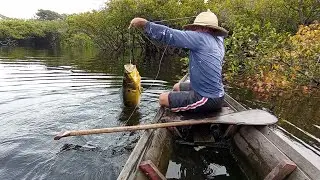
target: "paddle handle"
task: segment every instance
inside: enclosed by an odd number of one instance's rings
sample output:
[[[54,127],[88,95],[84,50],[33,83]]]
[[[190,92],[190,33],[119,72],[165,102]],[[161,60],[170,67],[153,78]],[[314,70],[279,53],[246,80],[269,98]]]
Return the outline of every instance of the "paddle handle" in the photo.
[[[97,129],[86,130],[68,131],[62,132],[53,138],[57,140],[61,139],[62,137],[73,136],[87,135],[92,134],[111,133],[116,132],[131,131],[151,129],[164,128],[178,126],[184,126],[201,124],[220,123],[226,124],[247,125],[268,125],[276,123],[279,120],[275,116],[265,111],[261,110],[248,110],[246,111],[238,112],[224,115],[216,117],[202,119],[200,120],[190,120],[173,122],[161,123],[149,124],[145,124],[133,126],[129,126],[117,127]]]
[[[216,121],[212,119],[208,120],[192,120],[182,121],[172,122],[162,123],[146,124],[131,126],[115,127],[109,128],[95,129],[85,130],[67,131],[59,133],[58,135],[54,137],[54,140],[58,140],[64,137],[71,136],[77,136],[94,134],[109,133],[119,132],[130,131],[142,130],[151,129],[163,128],[180,126],[184,126],[202,124],[215,123]]]

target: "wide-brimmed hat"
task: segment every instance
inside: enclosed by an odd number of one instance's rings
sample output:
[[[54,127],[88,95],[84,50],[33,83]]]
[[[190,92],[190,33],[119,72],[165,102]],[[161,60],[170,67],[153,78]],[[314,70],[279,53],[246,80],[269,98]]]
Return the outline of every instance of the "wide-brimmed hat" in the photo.
[[[183,28],[187,30],[192,30],[196,28],[194,27],[199,27],[199,26],[213,29],[214,35],[219,36],[226,36],[228,35],[228,31],[218,25],[218,20],[217,16],[208,9],[208,11],[200,13],[195,19],[193,24],[189,24],[184,26]]]

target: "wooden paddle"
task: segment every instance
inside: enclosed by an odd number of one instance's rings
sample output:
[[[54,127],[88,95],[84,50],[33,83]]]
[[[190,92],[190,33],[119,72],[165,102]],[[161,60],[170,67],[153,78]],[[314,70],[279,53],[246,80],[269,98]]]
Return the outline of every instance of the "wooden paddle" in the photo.
[[[248,111],[243,111],[224,115],[216,117],[204,118],[200,120],[189,120],[173,122],[162,123],[146,124],[131,126],[115,127],[98,129],[80,130],[60,132],[59,134],[54,137],[54,140],[58,140],[64,137],[73,136],[88,135],[92,134],[111,133],[116,132],[131,131],[162,128],[181,126],[184,126],[202,124],[224,124],[247,125],[268,125],[276,123],[279,120],[274,116],[266,111],[260,110],[246,110]]]

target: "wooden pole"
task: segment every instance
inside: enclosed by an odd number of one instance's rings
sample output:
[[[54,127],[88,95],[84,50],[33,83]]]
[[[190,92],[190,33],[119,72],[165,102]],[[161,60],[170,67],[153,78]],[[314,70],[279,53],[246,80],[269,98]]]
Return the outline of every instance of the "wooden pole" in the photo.
[[[248,110],[246,111],[238,112],[220,116],[216,117],[212,117],[206,118],[199,120],[189,120],[173,122],[162,123],[146,124],[131,126],[115,127],[98,129],[82,130],[68,131],[62,132],[55,136],[53,140],[58,140],[64,137],[73,136],[88,135],[93,134],[110,133],[127,131],[131,131],[151,129],[164,128],[180,126],[185,126],[203,124],[221,123],[222,124],[233,124],[242,125],[240,124],[249,125],[264,125],[273,124],[278,121],[276,117],[265,111],[261,110]]]
[[[87,130],[83,130],[67,131],[59,133],[58,135],[54,137],[54,140],[58,140],[62,138],[62,137],[73,136],[77,136],[94,134],[109,133],[120,132],[129,131],[133,131],[151,129],[163,128],[181,126],[193,125],[202,124],[214,123],[213,120],[185,120],[187,121],[170,122],[164,123],[144,124],[132,126],[113,127],[109,128],[93,129]]]

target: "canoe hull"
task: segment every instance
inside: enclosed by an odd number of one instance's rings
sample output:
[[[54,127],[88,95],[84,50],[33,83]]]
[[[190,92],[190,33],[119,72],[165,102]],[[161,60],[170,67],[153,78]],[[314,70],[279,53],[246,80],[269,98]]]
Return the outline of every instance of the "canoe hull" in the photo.
[[[261,126],[257,127],[251,126],[244,126],[230,125],[224,134],[232,137],[235,151],[235,156],[240,164],[245,174],[249,175],[248,179],[263,179],[266,177],[276,179],[284,179],[285,177],[289,180],[317,180],[317,177],[320,177],[320,169],[312,164],[297,151],[287,143],[271,128],[267,126]],[[168,164],[173,142],[171,133],[166,129],[157,129],[155,130],[148,130],[144,132],[129,158],[118,178],[118,180],[123,180],[132,179],[143,180],[148,178],[137,168],[141,162],[147,160],[151,160],[161,172],[165,175]],[[229,107],[229,112],[237,112],[247,110],[243,106],[227,94],[225,96],[225,104]],[[161,107],[153,121],[157,122],[164,116],[164,109]],[[165,114],[166,119],[169,114]]]

